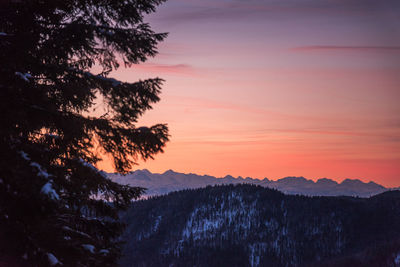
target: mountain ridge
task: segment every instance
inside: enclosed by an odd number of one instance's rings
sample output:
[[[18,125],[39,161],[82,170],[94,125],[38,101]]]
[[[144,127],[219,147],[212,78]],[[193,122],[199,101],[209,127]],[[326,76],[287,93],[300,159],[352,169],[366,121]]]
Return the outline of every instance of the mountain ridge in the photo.
[[[132,171],[126,175],[122,175],[114,173],[107,174],[113,181],[124,184],[143,187],[147,189],[145,195],[148,196],[162,195],[174,191],[186,189],[191,189],[204,187],[208,185],[231,184],[235,184],[242,183],[258,185],[279,190],[287,194],[317,196],[348,196],[369,197],[392,189],[389,189],[372,181],[368,182],[364,182],[358,179],[344,179],[340,183],[328,178],[320,178],[315,181],[301,176],[297,177],[293,176],[284,177],[276,180],[271,180],[267,178],[260,179],[248,177],[244,178],[240,176],[236,177],[229,175],[222,177],[216,177],[208,175],[198,175],[194,173],[182,173],[176,172],[170,169],[162,173],[153,173],[146,169]]]

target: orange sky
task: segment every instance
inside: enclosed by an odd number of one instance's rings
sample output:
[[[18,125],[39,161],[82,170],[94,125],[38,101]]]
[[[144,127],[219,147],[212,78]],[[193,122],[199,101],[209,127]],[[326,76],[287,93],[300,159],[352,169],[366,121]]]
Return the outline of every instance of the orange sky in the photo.
[[[169,123],[171,138],[163,154],[156,155],[155,160],[140,164],[137,168],[146,168],[153,172],[163,172],[168,169],[183,172],[221,176],[227,175],[276,179],[288,176],[302,176],[312,179],[326,177],[340,181],[346,178],[358,178],[364,181],[372,180],[386,186],[400,186],[400,62],[400,3],[390,0],[386,2],[365,0],[340,1],[336,0],[327,1],[307,0],[301,5],[291,0],[276,1],[272,0],[248,1],[224,0],[169,0],[147,19],[158,32],[170,32],[170,36],[160,45],[160,54],[144,64],[112,73],[113,77],[126,81],[133,81],[158,76],[166,80],[160,102],[142,118],[138,126],[159,123]],[[108,161],[99,166],[111,172]]]

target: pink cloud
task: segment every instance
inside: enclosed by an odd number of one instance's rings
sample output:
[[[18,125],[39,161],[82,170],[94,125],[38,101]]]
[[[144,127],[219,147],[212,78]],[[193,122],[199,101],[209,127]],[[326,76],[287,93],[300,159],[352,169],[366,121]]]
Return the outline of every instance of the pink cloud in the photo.
[[[334,122],[335,118],[328,117],[311,114],[307,114],[294,113],[290,111],[284,112],[258,107],[221,101],[211,99],[196,97],[190,97],[182,96],[170,95],[172,101],[175,106],[180,105],[187,106],[186,111],[190,113],[194,110],[214,109],[217,110],[226,110],[236,112],[238,112],[242,114],[246,113],[257,114],[269,119],[272,118],[279,119],[283,121],[295,121],[293,122],[304,121],[325,122],[328,120]]]
[[[137,70],[141,70],[148,73],[156,73],[162,76],[162,74],[180,74],[193,76],[197,74],[196,73],[195,69],[190,65],[186,64],[168,64],[148,63],[144,63],[146,64],[134,65],[133,69],[134,68]]]
[[[347,14],[363,16],[367,16],[376,13],[377,9],[386,8],[380,1],[366,0],[353,0],[343,1],[339,0],[325,1],[314,0],[304,1],[300,4],[295,1],[273,1],[257,0],[253,1],[249,0],[245,1],[221,1],[215,0],[211,1],[199,0],[171,0],[171,5],[174,9],[169,10],[169,13],[158,19],[174,23],[202,20],[236,20],[244,17],[248,19],[261,18],[265,19],[278,15],[283,15],[298,16],[302,14],[309,14],[313,15],[318,14],[331,14],[338,15]],[[399,8],[398,1],[392,0],[388,0],[390,4],[386,3],[386,6],[391,6],[393,10]]]
[[[273,131],[286,133],[303,134],[307,134],[328,135],[334,135],[345,136],[366,137],[375,137],[380,138],[384,137],[388,139],[395,140],[396,136],[392,135],[376,133],[364,132],[353,131],[339,130],[321,130],[299,129],[279,129],[277,130],[273,130]]]
[[[326,46],[322,45],[315,45],[313,46],[307,46],[297,47],[290,49],[293,51],[307,52],[310,51],[310,52],[315,51],[355,51],[366,52],[374,51],[395,52],[400,52],[400,46],[350,46],[330,45]]]

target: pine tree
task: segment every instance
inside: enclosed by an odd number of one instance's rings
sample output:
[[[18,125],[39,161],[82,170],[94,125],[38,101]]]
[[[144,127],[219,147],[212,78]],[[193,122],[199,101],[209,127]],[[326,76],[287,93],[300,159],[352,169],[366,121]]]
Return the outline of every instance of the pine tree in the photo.
[[[128,172],[140,158],[149,159],[162,150],[168,139],[168,130],[166,124],[159,124],[149,127],[136,127],[139,117],[159,100],[159,94],[163,80],[158,78],[143,80],[133,83],[122,82],[107,76],[122,64],[126,67],[142,62],[158,53],[155,46],[167,36],[163,33],[155,33],[142,17],[152,12],[164,0],[9,0],[0,2],[0,256],[6,254],[21,257],[31,264],[42,266],[50,265],[77,266],[103,266],[116,265],[120,252],[120,242],[118,238],[124,228],[118,219],[119,212],[128,207],[132,199],[139,198],[144,189],[116,184],[94,167],[103,155],[109,155],[113,160],[116,171],[123,173]],[[105,112],[92,112],[100,104]]]

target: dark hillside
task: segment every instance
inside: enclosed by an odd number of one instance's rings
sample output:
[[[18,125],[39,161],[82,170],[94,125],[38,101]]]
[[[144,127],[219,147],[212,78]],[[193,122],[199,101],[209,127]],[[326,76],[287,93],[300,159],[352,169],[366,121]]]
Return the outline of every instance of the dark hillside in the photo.
[[[286,195],[278,191],[251,185],[227,185],[180,191],[134,203],[125,218],[128,226],[125,236],[126,240],[125,255],[121,261],[123,266],[322,266],[395,266],[400,265],[400,192],[387,192],[368,199],[347,197],[311,197]]]

